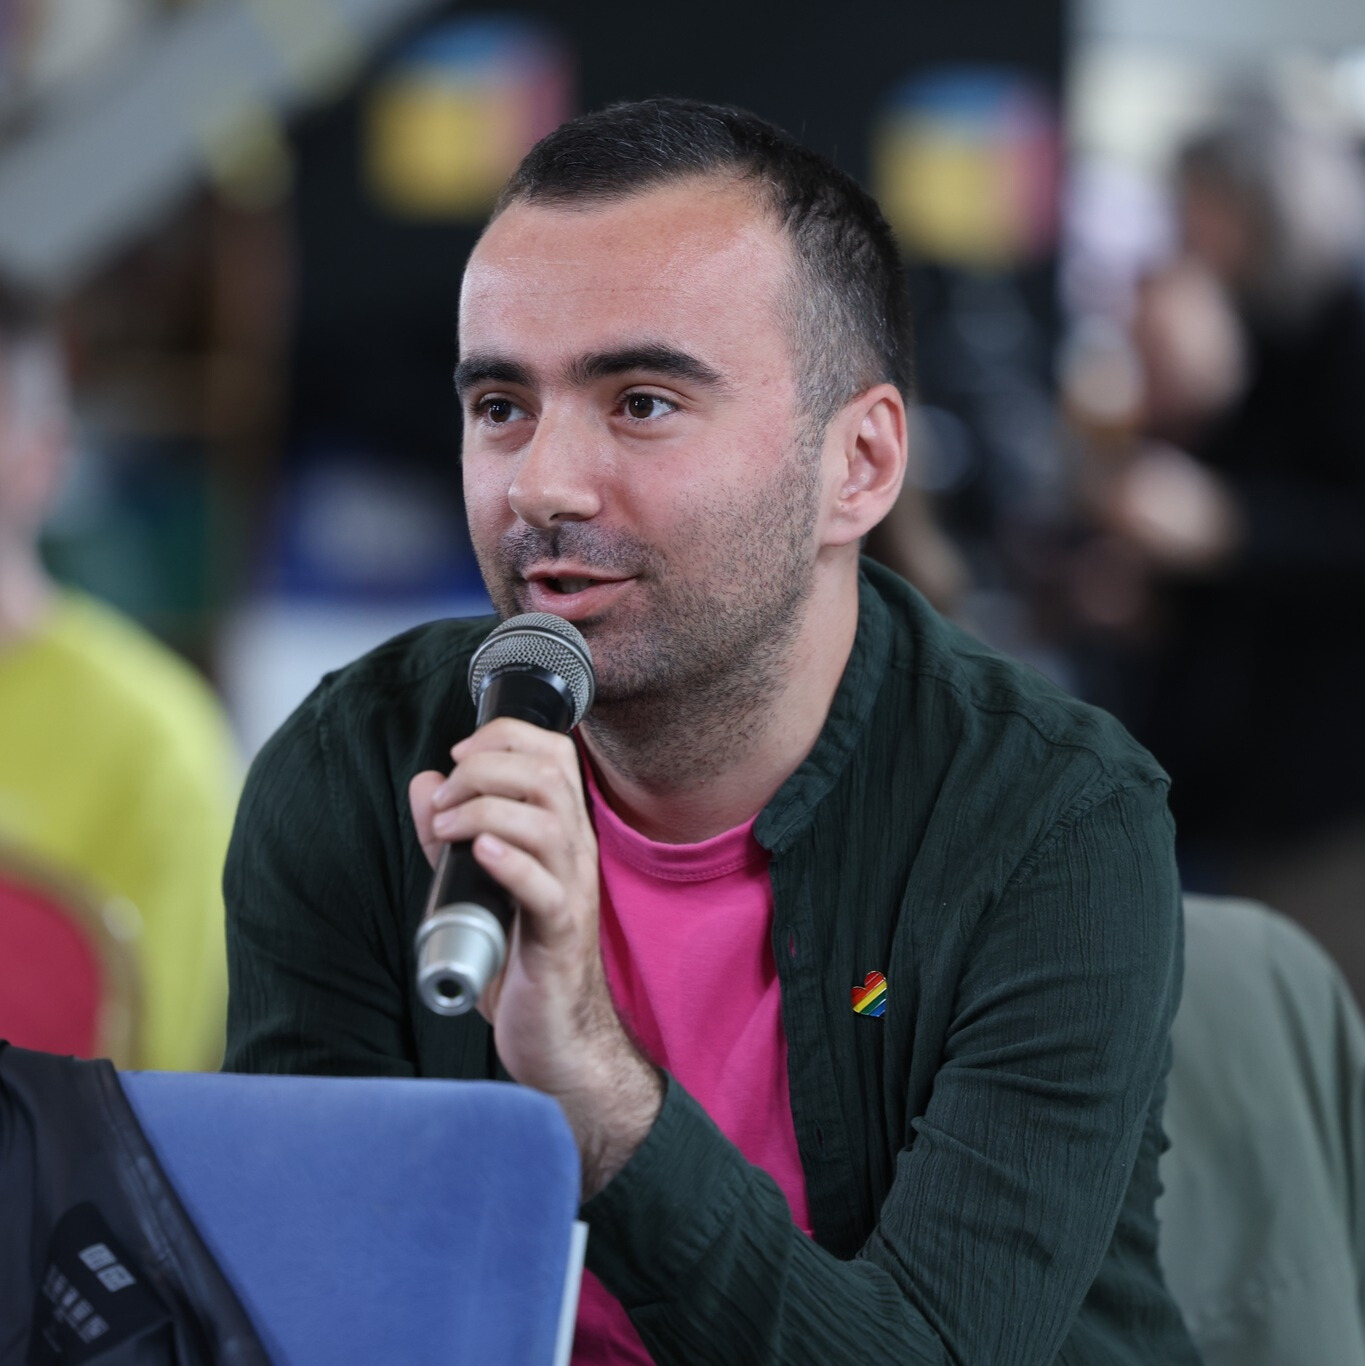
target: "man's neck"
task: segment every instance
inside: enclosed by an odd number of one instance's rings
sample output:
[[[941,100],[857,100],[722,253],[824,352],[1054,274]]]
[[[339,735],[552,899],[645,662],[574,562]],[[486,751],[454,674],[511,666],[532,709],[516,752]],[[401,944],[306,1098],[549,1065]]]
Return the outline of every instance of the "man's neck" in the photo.
[[[11,647],[30,636],[39,629],[51,608],[54,600],[54,588],[32,546],[24,542],[0,535],[0,649]]]
[[[666,843],[696,843],[741,824],[760,811],[811,751],[822,729],[849,656],[857,626],[857,563],[850,573],[841,573],[818,585],[805,605],[802,627],[768,670],[768,686],[739,710],[718,701],[705,724],[699,724],[693,707],[678,721],[659,707],[618,717],[605,709],[584,725],[583,734],[601,792],[619,816],[646,837]]]

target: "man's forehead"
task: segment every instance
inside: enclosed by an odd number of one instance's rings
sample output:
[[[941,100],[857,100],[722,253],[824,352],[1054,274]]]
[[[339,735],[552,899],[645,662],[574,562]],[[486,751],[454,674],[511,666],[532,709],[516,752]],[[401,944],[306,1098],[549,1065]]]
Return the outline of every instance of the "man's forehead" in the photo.
[[[619,199],[566,204],[514,203],[491,224],[471,255],[462,290],[462,313],[507,299],[509,295],[543,292],[550,300],[589,291],[608,307],[611,295],[618,295],[623,306],[655,296],[680,300],[713,293],[731,297],[740,288],[753,302],[781,287],[790,269],[790,248],[775,221],[746,186],[711,177],[674,182]]]

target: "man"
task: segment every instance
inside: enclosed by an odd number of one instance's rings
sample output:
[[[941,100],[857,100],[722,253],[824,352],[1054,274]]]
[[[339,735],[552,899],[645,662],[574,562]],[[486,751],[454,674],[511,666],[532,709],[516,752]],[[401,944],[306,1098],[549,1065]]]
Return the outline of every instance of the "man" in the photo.
[[[118,898],[121,934],[132,942],[142,987],[133,1065],[178,1070],[215,1067],[222,1055],[226,987],[221,870],[240,781],[240,761],[222,709],[201,677],[138,626],[90,597],[52,584],[39,556],[39,533],[60,488],[67,457],[69,416],[60,356],[46,310],[26,292],[0,281],[0,844],[84,882],[103,897]],[[28,1023],[0,1009],[0,1034],[19,1044],[45,1042],[24,1033]],[[3,966],[11,972],[24,970],[12,957]]]
[[[589,1270],[575,1351],[578,1361],[742,1362],[1182,1362],[1196,1360],[1155,1266],[1154,1193],[1162,1079],[1178,979],[1180,921],[1162,773],[1114,724],[951,629],[897,578],[858,564],[859,541],[894,502],[904,468],[909,331],[895,246],[873,203],[846,177],[752,115],[661,99],[582,117],[540,143],[510,182],[464,276],[457,383],[465,410],[464,482],[473,541],[499,613],[548,609],[578,624],[595,654],[599,696],[578,742],[503,719],[474,732],[462,671],[489,623],[437,623],[400,638],[323,683],[257,761],[230,857],[230,1067],[512,1078],[558,1097],[581,1146]],[[412,937],[439,844],[462,839],[521,905],[507,968],[473,1015],[454,1021],[425,1012],[412,990]]]

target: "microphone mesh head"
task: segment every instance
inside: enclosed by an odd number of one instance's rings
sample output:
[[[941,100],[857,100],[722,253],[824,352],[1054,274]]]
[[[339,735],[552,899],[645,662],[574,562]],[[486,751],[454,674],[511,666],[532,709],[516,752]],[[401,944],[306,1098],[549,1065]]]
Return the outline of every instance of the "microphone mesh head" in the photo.
[[[474,653],[469,666],[469,690],[477,707],[485,678],[505,668],[540,668],[556,675],[567,687],[574,704],[573,727],[578,724],[591,706],[595,692],[595,681],[590,650],[581,633],[565,619],[547,613],[527,613],[507,620],[496,627]]]

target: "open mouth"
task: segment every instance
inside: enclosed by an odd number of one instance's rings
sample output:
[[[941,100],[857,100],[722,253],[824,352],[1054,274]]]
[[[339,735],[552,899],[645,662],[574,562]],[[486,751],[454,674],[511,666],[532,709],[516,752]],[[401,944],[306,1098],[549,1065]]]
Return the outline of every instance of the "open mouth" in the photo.
[[[626,581],[621,575],[596,575],[582,572],[568,573],[552,573],[542,569],[533,569],[524,576],[529,586],[547,595],[567,597],[576,595],[592,589],[614,587]]]
[[[523,610],[548,612],[572,621],[584,623],[609,610],[629,589],[635,577],[614,575],[599,577],[582,572],[562,573],[548,572],[553,566],[531,569],[523,578],[524,590],[519,596]]]

